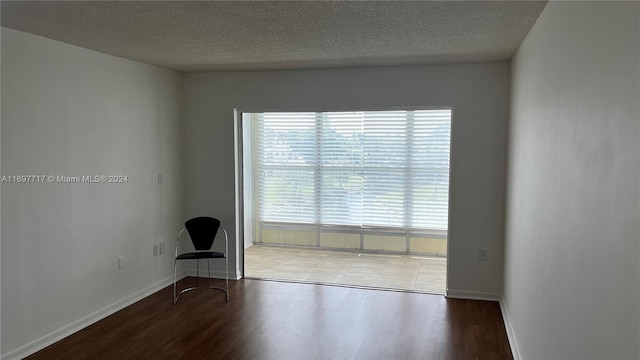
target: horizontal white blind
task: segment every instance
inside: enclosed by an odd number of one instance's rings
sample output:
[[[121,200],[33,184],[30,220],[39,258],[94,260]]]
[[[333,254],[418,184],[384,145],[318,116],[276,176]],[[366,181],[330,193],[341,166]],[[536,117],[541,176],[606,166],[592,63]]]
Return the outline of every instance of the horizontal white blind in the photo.
[[[283,222],[316,223],[316,186],[315,182],[317,162],[316,137],[316,113],[262,113],[257,115],[258,119],[258,149],[257,160],[258,168],[257,175],[259,207],[259,217],[264,221]]]
[[[447,230],[451,110],[418,110],[413,111],[316,112],[300,113],[265,113],[253,114],[257,124],[257,162],[258,212],[260,221],[332,225],[344,225],[372,227]]]

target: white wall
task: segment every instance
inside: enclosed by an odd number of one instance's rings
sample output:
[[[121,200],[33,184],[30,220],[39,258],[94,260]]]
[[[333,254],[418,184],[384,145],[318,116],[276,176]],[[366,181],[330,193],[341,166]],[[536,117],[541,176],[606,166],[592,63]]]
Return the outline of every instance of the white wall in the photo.
[[[0,310],[0,358],[2,355],[2,343],[1,339],[2,333],[2,311]],[[0,206],[0,262],[1,260],[1,253],[2,245],[1,236],[2,230],[1,222],[2,224],[1,216],[2,210],[1,212],[2,207]],[[1,108],[2,110],[1,91],[1,85],[0,87],[0,134],[1,132],[2,124]],[[0,284],[0,309],[2,308],[2,288]],[[0,137],[0,170],[1,168],[2,161],[1,150],[1,135]],[[2,48],[0,45],[0,69],[2,62],[1,60]],[[2,186],[0,182],[0,205],[2,199],[1,192]],[[1,273],[2,275],[1,268],[1,261],[0,264],[0,282],[1,280]],[[0,73],[0,85],[2,82],[1,70]],[[2,28],[0,26],[0,37],[2,33]]]
[[[546,7],[513,60],[505,266],[505,289],[503,302],[520,356],[525,359],[640,359],[640,197],[640,107],[640,3],[584,2],[551,2]]]
[[[456,296],[495,297],[502,292],[502,281],[506,147],[509,93],[509,63],[504,63],[435,66],[363,68],[320,70],[242,72],[191,74],[185,75],[185,143],[187,175],[186,186],[186,217],[208,214],[221,218],[232,239],[236,238],[234,183],[234,108],[267,110],[290,109],[323,109],[328,110],[402,107],[407,106],[453,106],[450,234],[448,292]],[[477,255],[479,247],[488,249],[488,261],[479,263]]]
[[[2,132],[2,175],[127,175],[127,184],[2,184],[2,349],[6,358],[21,356],[65,334],[167,284],[173,272],[174,237],[182,222],[181,143],[181,106],[182,74],[106,55],[35,36],[3,28],[1,60]],[[167,241],[168,255],[154,257],[151,246],[160,241]],[[117,256],[125,256],[126,267],[122,270],[117,269]],[[161,171],[165,182],[159,186],[156,178]]]

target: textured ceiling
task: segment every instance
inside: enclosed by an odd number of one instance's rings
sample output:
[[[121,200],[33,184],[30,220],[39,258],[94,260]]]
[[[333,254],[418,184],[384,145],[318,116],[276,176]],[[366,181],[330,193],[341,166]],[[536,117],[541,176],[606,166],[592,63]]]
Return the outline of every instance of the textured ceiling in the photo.
[[[545,1],[294,1],[13,1],[0,2],[2,26],[34,34],[121,57],[185,72],[202,71],[313,68],[384,65],[407,65],[510,60],[546,4]]]

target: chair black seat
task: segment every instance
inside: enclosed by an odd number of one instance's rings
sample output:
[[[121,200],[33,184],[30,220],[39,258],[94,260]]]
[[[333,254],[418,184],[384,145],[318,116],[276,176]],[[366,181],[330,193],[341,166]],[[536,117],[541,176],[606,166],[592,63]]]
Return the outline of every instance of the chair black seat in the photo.
[[[219,258],[223,258],[225,257],[224,253],[207,251],[201,251],[199,252],[195,252],[185,253],[178,255],[176,259],[178,260],[189,259],[202,259]]]

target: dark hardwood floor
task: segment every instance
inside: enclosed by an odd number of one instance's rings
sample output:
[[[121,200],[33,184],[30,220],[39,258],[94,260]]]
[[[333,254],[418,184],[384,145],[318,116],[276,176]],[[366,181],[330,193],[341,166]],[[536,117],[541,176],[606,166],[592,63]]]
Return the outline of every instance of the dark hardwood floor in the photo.
[[[320,285],[252,280],[230,281],[230,303],[226,303],[222,291],[201,289],[183,294],[176,306],[172,304],[172,287],[166,288],[38,352],[26,359],[286,359],[512,359],[499,305],[494,302],[449,299],[436,295],[383,291]],[[181,286],[194,282],[194,278],[183,279]]]

